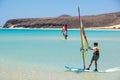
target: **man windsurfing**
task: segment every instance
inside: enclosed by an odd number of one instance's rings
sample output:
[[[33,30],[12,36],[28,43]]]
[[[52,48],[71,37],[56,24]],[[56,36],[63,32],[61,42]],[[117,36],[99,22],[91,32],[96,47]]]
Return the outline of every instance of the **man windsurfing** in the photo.
[[[94,42],[94,47],[93,48],[89,47],[90,50],[94,50],[94,52],[91,60],[88,68],[86,69],[89,70],[94,60],[95,62],[95,70],[93,71],[98,71],[97,66],[97,62],[99,58],[99,50],[98,43],[96,42]]]
[[[63,24],[65,25],[62,27],[62,32],[65,39],[66,41],[68,36],[67,31],[67,24]]]

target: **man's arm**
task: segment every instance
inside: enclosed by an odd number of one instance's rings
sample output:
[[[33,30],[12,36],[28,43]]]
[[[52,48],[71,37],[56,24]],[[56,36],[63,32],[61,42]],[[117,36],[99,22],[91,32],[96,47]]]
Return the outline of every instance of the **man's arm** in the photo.
[[[88,49],[93,50],[95,50],[93,48],[89,46]]]

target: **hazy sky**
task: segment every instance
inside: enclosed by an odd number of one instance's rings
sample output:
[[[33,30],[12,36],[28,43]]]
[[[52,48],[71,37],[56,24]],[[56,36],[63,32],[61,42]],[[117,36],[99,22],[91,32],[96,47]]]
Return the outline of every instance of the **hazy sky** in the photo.
[[[73,16],[77,16],[78,14],[77,10],[78,6],[80,7],[81,11],[81,15],[93,15],[107,13],[116,12],[120,12],[120,0],[0,0],[0,25],[4,25],[5,22],[10,19],[23,18],[36,18],[51,17],[55,17],[59,16],[63,14],[67,14]]]

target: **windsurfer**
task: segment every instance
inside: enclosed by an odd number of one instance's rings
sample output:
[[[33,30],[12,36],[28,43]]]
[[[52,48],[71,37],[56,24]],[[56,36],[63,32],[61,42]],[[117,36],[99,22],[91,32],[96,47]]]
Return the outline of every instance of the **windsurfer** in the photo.
[[[97,66],[97,62],[99,58],[99,50],[98,43],[96,42],[94,42],[94,47],[93,48],[89,47],[90,50],[94,50],[94,52],[91,60],[88,68],[86,69],[89,70],[94,60],[95,62],[95,71],[98,71]]]
[[[65,39],[66,41],[68,36],[67,31],[67,24],[63,24],[65,25],[62,27],[62,32]]]

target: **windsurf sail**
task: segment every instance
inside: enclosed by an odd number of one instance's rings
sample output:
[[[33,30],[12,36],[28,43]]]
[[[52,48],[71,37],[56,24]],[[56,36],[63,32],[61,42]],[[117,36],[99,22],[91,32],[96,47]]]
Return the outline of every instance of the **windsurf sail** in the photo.
[[[88,48],[88,43],[86,35],[84,29],[82,22],[82,20],[80,16],[80,10],[78,6],[79,21],[80,31],[81,40],[82,48],[82,52],[83,62],[84,68],[85,70],[85,65],[87,52]]]

